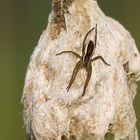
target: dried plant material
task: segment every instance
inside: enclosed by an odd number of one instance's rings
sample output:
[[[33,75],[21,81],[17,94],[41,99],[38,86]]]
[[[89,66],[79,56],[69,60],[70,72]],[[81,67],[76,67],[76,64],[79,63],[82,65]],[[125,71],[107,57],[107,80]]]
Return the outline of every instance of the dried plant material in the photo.
[[[104,140],[108,133],[111,133],[115,140],[138,140],[136,125],[136,118],[133,106],[133,101],[136,94],[136,83],[140,78],[140,55],[137,49],[134,41],[129,32],[121,25],[116,21],[111,18],[105,16],[98,6],[97,2],[94,0],[53,0],[52,5],[53,6],[52,11],[49,17],[49,23],[31,57],[27,72],[23,94],[22,101],[24,105],[24,121],[29,139],[44,140]],[[102,56],[110,66],[105,65],[102,61],[96,61],[90,65],[92,65],[92,74],[84,95],[82,96],[84,84],[87,76],[87,72],[84,68],[79,70],[70,90],[67,92],[66,88],[72,75],[72,72],[78,60],[74,55],[66,54],[57,56],[55,55],[63,51],[72,51],[82,56],[82,44],[86,34],[91,29],[97,25],[98,28],[97,33],[97,42],[94,56]],[[86,43],[88,44],[91,39],[94,43],[95,35],[93,31],[87,38]]]

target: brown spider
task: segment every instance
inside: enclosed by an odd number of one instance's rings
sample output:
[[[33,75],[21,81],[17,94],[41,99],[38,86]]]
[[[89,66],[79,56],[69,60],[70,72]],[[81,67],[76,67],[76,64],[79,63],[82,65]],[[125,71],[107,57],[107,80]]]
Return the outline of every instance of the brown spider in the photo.
[[[96,49],[97,35],[97,25],[96,23],[96,27],[95,27],[88,31],[83,41],[82,54],[82,56],[81,56],[75,52],[71,51],[64,51],[60,53],[59,53],[55,55],[60,55],[64,53],[70,53],[74,55],[78,58],[80,59],[77,63],[73,71],[72,76],[69,83],[68,87],[66,88],[68,92],[70,88],[73,83],[76,76],[80,68],[85,68],[87,73],[87,77],[84,85],[84,89],[82,95],[83,96],[84,96],[86,89],[88,85],[89,81],[91,77],[92,71],[92,67],[91,63],[96,60],[99,59],[101,59],[106,65],[110,66],[103,58],[102,56],[97,56],[93,58],[92,57],[94,53],[95,47]],[[89,33],[92,33],[90,32],[94,30],[95,28],[95,45],[91,39],[88,44],[87,46],[85,43]]]

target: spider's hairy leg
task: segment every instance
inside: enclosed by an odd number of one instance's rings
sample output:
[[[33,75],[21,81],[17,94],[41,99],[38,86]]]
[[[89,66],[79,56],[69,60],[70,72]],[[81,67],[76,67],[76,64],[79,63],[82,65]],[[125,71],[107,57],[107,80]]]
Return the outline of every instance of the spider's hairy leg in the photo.
[[[92,68],[91,61],[89,65],[86,69],[87,69],[87,77],[84,85],[84,89],[82,95],[83,96],[84,96],[86,89],[88,85],[89,81],[91,77],[92,72]]]
[[[60,55],[64,53],[69,53],[73,54],[77,57],[81,59],[81,57],[78,53],[71,51],[62,51],[62,52],[55,55]]]
[[[103,58],[102,56],[98,56],[94,58],[90,61],[92,62],[98,59],[101,59],[106,65],[111,66],[111,65],[106,62]]]
[[[68,92],[70,88],[73,83],[78,72],[81,66],[82,62],[81,60],[79,61],[78,61],[73,71],[69,84],[67,88],[66,88],[67,90]]]

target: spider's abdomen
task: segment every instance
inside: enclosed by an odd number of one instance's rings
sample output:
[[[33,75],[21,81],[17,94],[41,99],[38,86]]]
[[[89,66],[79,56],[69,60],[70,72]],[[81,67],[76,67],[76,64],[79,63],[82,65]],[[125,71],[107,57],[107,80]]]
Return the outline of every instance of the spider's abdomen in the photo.
[[[86,54],[90,56],[93,54],[94,48],[95,50],[94,44],[92,40],[91,39],[88,45]]]
[[[85,55],[84,59],[83,60],[83,66],[86,67],[87,67],[88,64],[90,60],[90,56],[89,55]]]

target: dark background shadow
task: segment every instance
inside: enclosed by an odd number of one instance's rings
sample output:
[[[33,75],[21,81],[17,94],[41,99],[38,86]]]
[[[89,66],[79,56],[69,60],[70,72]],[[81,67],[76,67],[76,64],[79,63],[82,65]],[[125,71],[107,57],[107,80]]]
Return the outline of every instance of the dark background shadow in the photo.
[[[25,133],[23,126],[22,117],[22,107],[20,102],[23,88],[25,75],[30,56],[33,51],[42,32],[46,28],[48,16],[51,9],[51,1],[43,0],[40,1],[36,0],[0,0],[0,75],[1,73],[0,80],[0,140],[26,140]],[[139,26],[140,24],[140,20],[139,15],[140,11],[139,4],[140,6],[140,1],[136,0],[119,0],[115,1],[111,0],[98,0],[99,4],[101,8],[106,14],[118,20],[129,30],[136,41],[137,46],[140,46],[140,41],[139,36],[140,30]],[[136,98],[134,104],[137,115],[138,121],[138,128],[140,134],[140,111],[139,107],[140,103],[140,88],[139,92]]]

